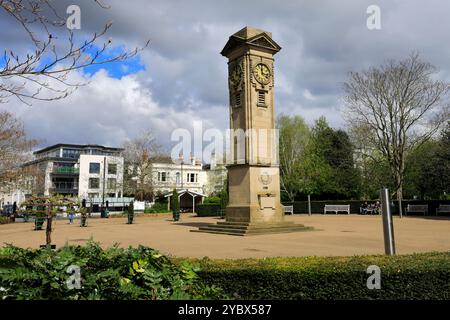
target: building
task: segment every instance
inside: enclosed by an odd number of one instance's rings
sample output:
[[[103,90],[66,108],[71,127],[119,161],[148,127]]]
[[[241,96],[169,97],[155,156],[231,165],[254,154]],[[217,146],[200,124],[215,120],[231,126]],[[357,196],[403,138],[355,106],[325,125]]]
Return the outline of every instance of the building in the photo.
[[[28,186],[29,193],[48,195],[56,194],[84,198],[108,197],[117,198],[122,197],[123,191],[123,174],[124,160],[121,153],[124,149],[107,147],[98,145],[57,144],[34,152],[34,160],[23,165],[23,167],[34,172],[32,180]]]
[[[204,194],[209,196],[222,190],[226,179],[226,170],[224,166],[217,166],[215,160],[211,159],[211,165],[204,165],[191,155],[188,162],[174,163],[171,158],[160,159],[156,162],[152,164],[152,184],[155,194],[160,193],[164,194],[173,191],[174,188],[182,190],[188,190],[200,194]]]

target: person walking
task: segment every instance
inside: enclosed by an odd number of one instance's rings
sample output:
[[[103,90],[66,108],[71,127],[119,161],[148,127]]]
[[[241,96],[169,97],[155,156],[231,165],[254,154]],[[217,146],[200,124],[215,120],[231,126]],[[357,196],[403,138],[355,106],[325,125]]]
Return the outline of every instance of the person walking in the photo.
[[[74,209],[75,208],[71,207],[69,213],[68,218],[69,216],[69,224],[73,224],[73,222],[75,215]]]

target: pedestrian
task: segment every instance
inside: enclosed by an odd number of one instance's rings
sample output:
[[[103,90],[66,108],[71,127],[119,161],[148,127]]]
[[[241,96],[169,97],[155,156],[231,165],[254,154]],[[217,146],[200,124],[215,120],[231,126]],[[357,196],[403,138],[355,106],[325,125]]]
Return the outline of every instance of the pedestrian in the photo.
[[[74,208],[72,206],[69,211],[69,224],[72,224],[75,216]]]

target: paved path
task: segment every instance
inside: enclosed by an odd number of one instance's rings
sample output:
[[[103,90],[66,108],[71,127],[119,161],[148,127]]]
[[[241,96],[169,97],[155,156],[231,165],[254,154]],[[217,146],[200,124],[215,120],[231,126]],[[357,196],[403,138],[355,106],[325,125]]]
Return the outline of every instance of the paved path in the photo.
[[[192,232],[188,231],[201,225],[220,221],[215,218],[201,218],[183,214],[182,220],[176,223],[172,222],[170,215],[160,215],[156,217],[136,216],[134,225],[126,225],[126,218],[89,219],[89,228],[80,228],[78,219],[74,225],[68,225],[67,221],[57,220],[52,235],[54,244],[60,246],[67,242],[71,244],[83,244],[91,238],[105,246],[110,246],[116,242],[125,247],[130,245],[135,246],[141,244],[157,249],[167,254],[180,257],[238,258],[276,256],[341,256],[371,254],[384,254],[384,249],[381,216],[335,215],[302,215],[286,216],[287,220],[315,227],[317,231],[242,237]],[[450,251],[450,218],[406,217],[402,219],[394,218],[394,226],[397,250],[400,254],[431,251]],[[18,246],[36,248],[45,242],[45,231],[32,231],[34,223],[14,223],[16,224],[0,225],[0,244],[11,243]]]

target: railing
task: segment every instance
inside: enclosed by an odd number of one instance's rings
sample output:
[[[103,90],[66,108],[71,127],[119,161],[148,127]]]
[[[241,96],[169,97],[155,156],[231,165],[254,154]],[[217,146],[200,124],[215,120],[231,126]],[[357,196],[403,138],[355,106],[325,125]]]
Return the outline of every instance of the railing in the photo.
[[[62,174],[79,174],[79,168],[71,167],[54,167],[53,169],[53,173]]]

